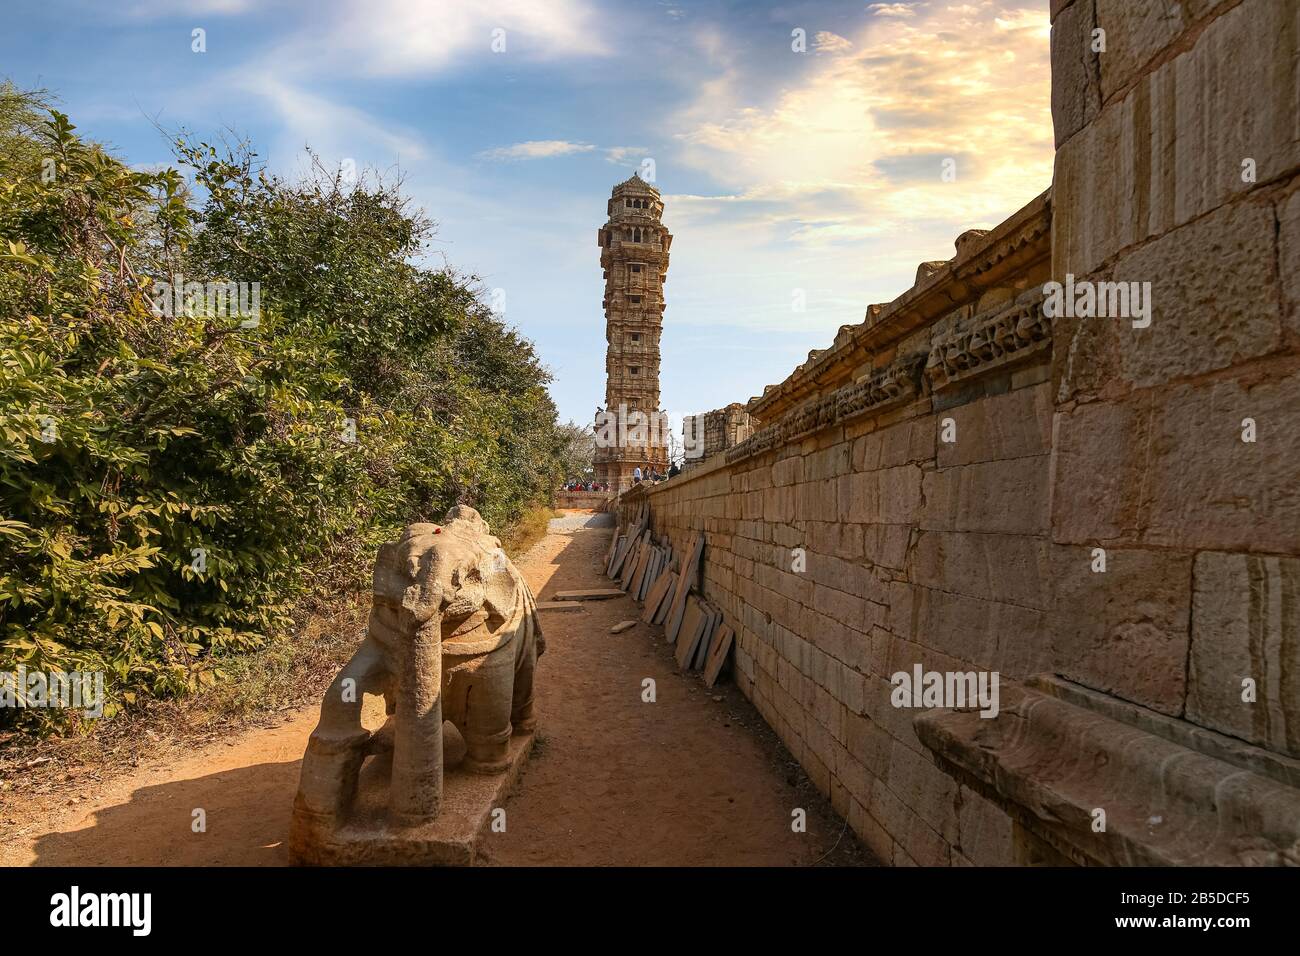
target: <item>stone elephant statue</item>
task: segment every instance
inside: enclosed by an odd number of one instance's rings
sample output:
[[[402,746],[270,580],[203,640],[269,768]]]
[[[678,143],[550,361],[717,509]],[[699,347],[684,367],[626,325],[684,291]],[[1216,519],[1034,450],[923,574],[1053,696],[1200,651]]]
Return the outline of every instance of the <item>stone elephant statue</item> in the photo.
[[[392,767],[387,798],[387,824],[394,827],[417,827],[434,819],[440,807],[445,763],[475,773],[494,774],[508,767],[510,737],[535,730],[533,687],[536,662],[545,646],[533,595],[479,514],[465,505],[451,508],[444,524],[419,523],[408,526],[396,542],[381,546],[374,570],[374,594],[366,638],[325,694],[319,723],[309,739],[295,801],[290,846],[293,856],[311,861],[313,845],[329,841],[331,833],[348,824],[362,765],[368,754],[391,752]],[[383,695],[389,716],[382,729],[372,732],[362,727],[361,712],[364,693]],[[462,741],[444,741],[444,720],[454,727]]]

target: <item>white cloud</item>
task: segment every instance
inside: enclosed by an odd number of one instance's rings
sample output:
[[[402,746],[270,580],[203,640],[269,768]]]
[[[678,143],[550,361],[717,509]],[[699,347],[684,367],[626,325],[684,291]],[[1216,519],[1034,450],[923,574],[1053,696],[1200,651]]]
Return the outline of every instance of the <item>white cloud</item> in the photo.
[[[814,35],[813,45],[815,53],[844,53],[851,49],[853,45],[851,41],[844,37],[829,31],[820,31]]]
[[[801,85],[783,90],[772,103],[749,103],[745,77],[730,66],[674,120],[685,161],[721,182],[724,193],[766,206],[763,219],[770,225],[799,219],[800,242],[840,241],[845,233],[837,224],[846,215],[904,229],[926,219],[952,222],[955,235],[976,222],[999,221],[1050,184],[1052,158],[1049,58],[1042,10],[986,7],[966,13],[944,12],[906,19],[896,17],[872,23],[858,39],[834,45],[838,55],[820,59]],[[944,182],[941,175],[947,158],[955,161],[957,182]],[[806,222],[826,222],[825,230]]]
[[[310,146],[329,162],[351,157],[359,166],[417,162],[429,156],[428,146],[418,133],[379,122],[365,111],[336,102],[323,95],[310,92],[267,71],[256,72],[245,66],[225,75],[223,82],[260,98],[274,111],[280,122],[275,148],[283,153],[297,154],[304,146]]]
[[[952,257],[954,238],[967,229],[994,226],[1050,185],[1053,155],[1046,12],[1027,9],[1027,0],[1002,0],[931,11],[923,5],[907,7],[908,15],[869,16],[862,31],[828,42],[827,54],[810,60],[794,81],[760,100],[749,65],[721,46],[693,100],[667,118],[666,127],[681,150],[668,160],[704,172],[717,188],[711,196],[699,188],[665,196],[665,219],[675,236],[669,298],[672,321],[786,334],[803,352],[826,345],[840,324],[861,322],[867,303],[888,301],[910,287],[918,262]],[[957,180],[946,184],[941,177],[943,158],[956,159]],[[806,311],[791,310],[792,290],[806,292]]]
[[[606,161],[620,165],[639,165],[647,156],[649,149],[644,146],[616,146],[604,148]]]
[[[254,0],[135,0],[124,9],[128,16],[147,18],[170,16],[224,16],[241,14],[257,8]]]
[[[914,16],[916,11],[906,3],[873,3],[868,6],[868,11],[880,17],[897,17],[902,18]]]
[[[540,159],[591,151],[595,149],[594,145],[558,140],[542,140],[538,141],[528,141],[484,151],[478,154],[480,158],[498,161],[506,161]]]
[[[458,0],[370,0],[365,4],[337,3],[323,41],[296,42],[276,55],[303,70],[329,63],[329,69],[374,76],[418,76],[438,74],[472,57],[497,58],[504,67],[514,59],[539,60],[610,55],[603,38],[609,34],[588,0],[477,0],[471,3]],[[493,41],[503,37],[504,52],[493,53]]]

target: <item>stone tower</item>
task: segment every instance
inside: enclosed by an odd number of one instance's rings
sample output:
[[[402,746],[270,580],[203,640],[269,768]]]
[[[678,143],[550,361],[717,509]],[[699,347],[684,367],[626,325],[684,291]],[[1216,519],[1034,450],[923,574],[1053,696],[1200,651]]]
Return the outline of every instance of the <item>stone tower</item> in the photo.
[[[671,236],[661,223],[663,204],[657,189],[635,175],[614,187],[608,206],[608,221],[598,232],[605,288],[603,304],[606,320],[607,382],[604,408],[598,411],[596,425],[595,477],[615,491],[631,487],[634,468],[666,472],[668,461],[668,419],[659,406],[660,340],[664,307],[663,285],[668,267]]]

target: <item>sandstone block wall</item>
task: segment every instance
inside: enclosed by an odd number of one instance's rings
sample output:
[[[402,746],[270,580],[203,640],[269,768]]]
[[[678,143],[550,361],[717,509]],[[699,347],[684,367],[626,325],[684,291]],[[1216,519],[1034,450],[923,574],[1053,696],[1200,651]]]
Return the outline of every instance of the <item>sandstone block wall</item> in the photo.
[[[736,680],[835,807],[883,860],[899,864],[1012,863],[1009,818],[937,768],[912,728],[913,712],[891,707],[889,675],[919,662],[928,670],[985,669],[1025,677],[1046,663],[1047,497],[1051,421],[1050,384],[1027,375],[1020,386],[952,409],[959,427],[984,428],[993,440],[981,452],[964,456],[938,447],[939,418],[930,395],[883,419],[833,429],[803,442],[733,466],[717,461],[650,492],[654,525],[684,545],[693,530],[707,533],[703,589],[737,631]],[[804,549],[805,567],[797,571],[796,549]]]
[[[1048,501],[1052,411],[1049,348],[1001,358],[950,382],[941,369],[923,374],[930,356],[961,348],[969,331],[1015,311],[1018,296],[1037,303],[1049,256],[1047,202],[1033,203],[1028,261],[957,309],[948,310],[869,358],[859,343],[840,343],[847,362],[868,365],[804,401],[845,410],[843,420],[751,455],[763,433],[648,493],[655,530],[684,546],[693,532],[704,531],[703,592],[722,608],[737,635],[735,679],[854,831],[887,863],[928,865],[1012,863],[1015,859],[1008,815],[940,770],[912,728],[914,712],[891,707],[889,674],[902,669],[992,670],[1023,677],[1045,666],[1047,649]],[[869,382],[902,368],[907,387],[894,397],[873,394],[851,405]],[[784,409],[767,408],[765,425],[786,431],[803,428],[798,403]],[[1018,226],[988,245],[964,250],[967,265],[1025,238]],[[876,313],[887,320],[916,307],[908,296],[945,293],[941,283],[922,286]],[[945,418],[956,427],[957,443],[942,441]],[[825,363],[835,358],[830,349],[814,357]]]
[[[1162,5],[1103,0],[1052,0],[1053,116],[1058,149],[1053,189],[991,232],[961,235],[951,261],[921,264],[914,288],[840,333],[834,342],[747,406],[758,430],[749,439],[648,493],[655,528],[683,547],[693,531],[706,534],[702,588],[737,631],[736,681],[855,831],[886,863],[935,865],[1062,862],[1130,858],[1146,835],[1115,837],[1123,853],[1048,839],[1014,794],[978,785],[918,739],[915,711],[891,706],[889,676],[899,670],[996,671],[1010,681],[1061,677],[1082,689],[1069,699],[1106,712],[1156,743],[1134,749],[1132,773],[1098,783],[1117,819],[1125,808],[1142,825],[1150,793],[1192,786],[1167,774],[1169,747],[1197,762],[1205,752],[1293,789],[1300,776],[1300,659],[1300,234],[1300,5],[1264,0],[1194,0]],[[1142,329],[1126,319],[1045,318],[1043,283],[1079,279],[1150,282],[1153,321]],[[1209,821],[1255,819],[1239,807],[1192,795],[1182,802]],[[1256,682],[1257,701],[1242,701],[1245,678]],[[1092,52],[1097,29],[1105,32],[1106,53]],[[1249,419],[1257,440],[1241,440]]]
[[[1292,756],[1300,756],[1300,634],[1296,555],[1300,538],[1300,291],[1297,283],[1300,188],[1300,5],[1263,0],[1182,2],[1163,12],[1116,0],[1077,0],[1054,5],[1053,64],[1070,64],[1071,82],[1054,99],[1057,152],[1053,192],[1053,276],[1150,282],[1155,316],[1147,329],[1121,322],[1065,318],[1056,324],[1052,379],[1055,457],[1050,498],[1054,561],[1061,565],[1051,631],[1056,671],[1088,686]],[[1098,546],[1109,551],[1107,575],[1074,574],[1082,558],[1073,552]],[[1242,701],[1242,680],[1256,680],[1258,701]],[[1091,37],[1104,30],[1106,52],[1094,53]],[[1257,440],[1242,441],[1247,419],[1253,421]]]

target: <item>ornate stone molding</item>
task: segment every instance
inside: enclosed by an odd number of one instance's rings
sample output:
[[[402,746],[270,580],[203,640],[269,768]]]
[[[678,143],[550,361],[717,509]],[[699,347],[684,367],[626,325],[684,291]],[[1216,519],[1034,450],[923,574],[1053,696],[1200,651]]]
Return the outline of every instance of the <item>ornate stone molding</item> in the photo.
[[[1016,363],[1050,348],[1052,339],[1051,321],[1043,312],[1043,293],[1036,289],[1032,295],[970,328],[956,330],[934,341],[926,365],[926,373],[934,390],[940,390]]]
[[[728,451],[725,460],[732,462],[760,454],[785,444],[799,440],[825,428],[868,414],[875,414],[910,401],[919,394],[923,358],[909,357],[895,362],[854,383],[842,387],[790,413],[771,425],[760,430]]]
[[[759,421],[778,421],[785,412],[829,384],[841,382],[872,355],[882,352],[923,327],[972,302],[991,289],[1015,284],[1016,278],[1047,261],[1051,254],[1051,190],[1043,193],[991,231],[969,230],[957,238],[955,258],[946,262],[921,263],[914,286],[888,304],[869,306],[861,324],[842,327],[830,349],[810,352],[809,357],[782,382],[767,386],[761,395],[749,399],[748,412]]]

